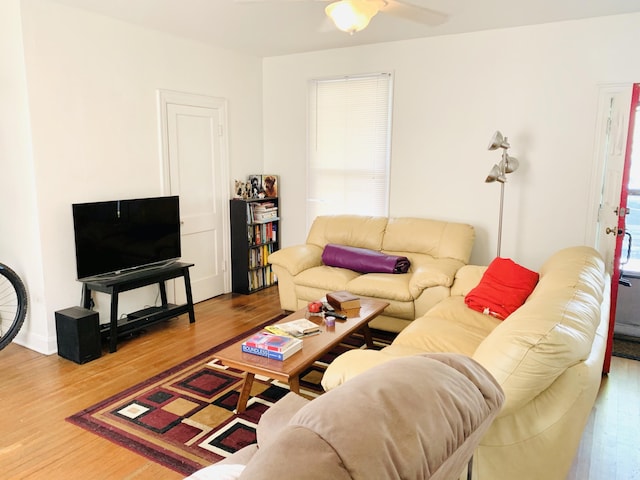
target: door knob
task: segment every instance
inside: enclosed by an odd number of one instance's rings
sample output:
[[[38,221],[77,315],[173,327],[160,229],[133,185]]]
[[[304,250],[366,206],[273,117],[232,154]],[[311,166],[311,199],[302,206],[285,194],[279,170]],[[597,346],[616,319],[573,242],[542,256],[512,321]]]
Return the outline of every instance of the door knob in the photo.
[[[613,229],[609,227],[607,227],[605,231],[607,235],[608,234],[612,234],[615,236],[622,235],[623,233],[622,229],[617,228]]]

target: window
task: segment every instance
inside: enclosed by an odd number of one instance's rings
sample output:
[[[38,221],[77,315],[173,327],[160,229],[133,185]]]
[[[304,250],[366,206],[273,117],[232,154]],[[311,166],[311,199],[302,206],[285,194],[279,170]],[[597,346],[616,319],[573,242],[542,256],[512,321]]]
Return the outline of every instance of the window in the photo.
[[[309,143],[307,193],[307,222],[309,226],[318,215],[349,214],[388,216],[390,148],[392,97],[392,79],[390,73],[312,80],[309,91]]]
[[[625,229],[627,233],[624,238],[621,257],[622,265],[622,269],[625,275],[635,277],[640,277],[640,104],[636,104],[632,113],[635,117],[634,127],[631,151],[631,162],[628,186],[627,207],[630,213],[626,216],[625,223]],[[628,262],[627,259],[627,252],[630,252]]]

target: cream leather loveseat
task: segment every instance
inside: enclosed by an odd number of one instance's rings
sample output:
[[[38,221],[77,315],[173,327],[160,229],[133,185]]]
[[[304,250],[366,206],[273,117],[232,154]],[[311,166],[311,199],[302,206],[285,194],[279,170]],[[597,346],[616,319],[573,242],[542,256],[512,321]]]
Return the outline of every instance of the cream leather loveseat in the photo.
[[[325,390],[331,390],[372,367],[396,358],[426,352],[455,352],[470,356],[483,366],[495,377],[505,393],[505,405],[481,441],[475,455],[474,478],[482,480],[564,480],[570,468],[600,384],[608,327],[609,297],[609,278],[605,273],[603,261],[596,251],[588,247],[572,247],[558,252],[548,259],[539,271],[540,277],[536,287],[523,305],[503,321],[469,309],[463,298],[481,279],[486,267],[465,265],[457,272],[450,297],[443,300],[401,332],[391,345],[380,351],[356,350],[342,354],[327,369],[322,382]]]
[[[459,268],[468,263],[476,233],[471,225],[416,218],[394,218],[342,215],[332,216],[320,216],[313,222],[305,244],[285,248],[271,254],[268,259],[277,277],[281,308],[292,311],[305,307],[308,302],[322,298],[328,292],[346,290],[356,295],[383,299],[391,305],[371,323],[371,327],[398,333],[413,320],[450,295],[450,287]],[[410,272],[403,274],[377,273],[362,274],[352,270],[324,265],[322,261],[323,250],[328,243],[368,249],[394,255],[406,256],[411,262]]]

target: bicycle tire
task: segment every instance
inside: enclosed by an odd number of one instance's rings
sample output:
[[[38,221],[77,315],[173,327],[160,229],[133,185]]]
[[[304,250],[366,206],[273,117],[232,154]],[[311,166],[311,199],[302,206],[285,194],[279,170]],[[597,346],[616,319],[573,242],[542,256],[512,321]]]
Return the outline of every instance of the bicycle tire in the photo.
[[[13,340],[20,330],[26,317],[28,300],[27,293],[25,285],[17,274],[10,268],[0,262],[0,350],[4,348]]]

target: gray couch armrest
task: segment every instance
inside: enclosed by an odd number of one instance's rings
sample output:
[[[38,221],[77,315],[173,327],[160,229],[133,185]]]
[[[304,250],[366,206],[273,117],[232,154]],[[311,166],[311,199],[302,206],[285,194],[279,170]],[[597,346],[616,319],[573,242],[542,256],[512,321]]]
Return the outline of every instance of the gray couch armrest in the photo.
[[[290,392],[271,407],[261,417],[256,431],[257,441],[259,448],[265,448],[289,422],[292,417],[303,407],[310,401],[295,393]]]

